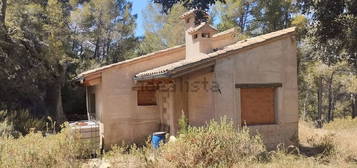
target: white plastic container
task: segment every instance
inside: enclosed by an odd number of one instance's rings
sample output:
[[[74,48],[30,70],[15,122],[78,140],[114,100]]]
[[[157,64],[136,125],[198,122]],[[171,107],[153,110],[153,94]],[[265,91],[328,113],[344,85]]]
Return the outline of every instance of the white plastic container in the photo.
[[[100,144],[100,126],[98,122],[92,121],[84,120],[86,121],[79,121],[73,122],[69,124],[72,130],[77,134],[78,134],[80,139],[82,140],[86,140],[90,141],[94,143],[98,143],[98,147]]]

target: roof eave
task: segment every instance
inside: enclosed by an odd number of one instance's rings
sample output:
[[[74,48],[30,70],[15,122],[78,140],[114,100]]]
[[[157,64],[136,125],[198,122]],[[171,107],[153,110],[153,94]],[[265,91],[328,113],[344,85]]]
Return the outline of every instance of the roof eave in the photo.
[[[139,76],[141,77],[135,76],[134,75],[133,80],[138,81],[143,81],[157,79],[166,78],[170,78],[170,76],[171,76],[169,72],[166,72],[166,73],[154,75],[142,76],[143,77]]]
[[[203,60],[193,63],[182,66],[183,67],[178,67],[160,74],[146,75],[145,75],[141,77],[134,76],[133,79],[133,80],[138,81],[142,81],[155,79],[170,78],[174,78],[182,76],[195,71],[211,66],[214,66],[215,64],[214,59],[212,58],[206,58],[208,59]]]

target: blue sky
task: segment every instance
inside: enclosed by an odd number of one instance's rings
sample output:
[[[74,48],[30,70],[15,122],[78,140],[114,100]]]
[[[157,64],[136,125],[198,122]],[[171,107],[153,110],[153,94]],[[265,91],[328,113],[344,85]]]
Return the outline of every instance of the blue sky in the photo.
[[[127,0],[133,3],[133,7],[132,12],[133,14],[137,14],[138,16],[137,20],[136,21],[137,25],[136,26],[135,35],[138,36],[143,36],[144,34],[143,20],[142,11],[147,5],[148,3],[152,3],[152,0]],[[219,22],[219,18],[215,18],[214,20],[214,24],[217,24]]]
[[[142,10],[146,7],[148,3],[151,3],[150,0],[128,0],[131,1],[133,4],[133,11],[132,9],[133,14],[137,14],[138,16],[136,23],[137,23],[135,34],[136,36],[140,36],[144,35],[143,23]]]

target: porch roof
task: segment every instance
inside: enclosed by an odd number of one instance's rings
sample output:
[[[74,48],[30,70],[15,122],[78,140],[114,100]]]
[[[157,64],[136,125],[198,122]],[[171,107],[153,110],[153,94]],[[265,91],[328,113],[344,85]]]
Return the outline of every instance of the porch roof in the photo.
[[[241,51],[245,49],[250,49],[258,46],[267,42],[273,41],[287,35],[294,34],[296,28],[294,27],[289,28],[270,33],[255,37],[244,40],[239,41],[231,45],[225,47],[214,52],[210,53],[203,57],[199,57],[194,59],[187,59],[183,60],[170,64],[158,67],[150,70],[144,71],[139,73],[134,76],[134,80],[140,81],[145,80],[155,79],[162,78],[172,78],[206,67],[212,66],[215,64],[215,60],[223,56],[229,55]]]

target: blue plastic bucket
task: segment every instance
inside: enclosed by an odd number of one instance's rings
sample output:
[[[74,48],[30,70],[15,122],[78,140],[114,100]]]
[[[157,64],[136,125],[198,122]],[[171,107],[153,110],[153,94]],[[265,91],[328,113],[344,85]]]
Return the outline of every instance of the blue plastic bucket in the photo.
[[[158,147],[159,149],[160,142],[163,141],[164,141],[166,132],[154,132],[152,138],[152,142],[151,140],[153,148],[157,149]]]

